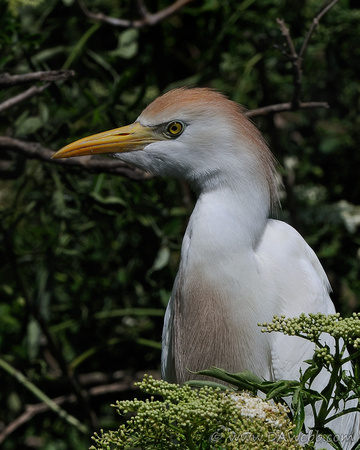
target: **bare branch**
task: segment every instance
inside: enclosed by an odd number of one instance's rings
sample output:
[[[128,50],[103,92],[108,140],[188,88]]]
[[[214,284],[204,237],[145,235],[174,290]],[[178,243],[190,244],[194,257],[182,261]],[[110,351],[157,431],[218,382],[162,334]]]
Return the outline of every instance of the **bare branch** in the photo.
[[[66,159],[51,159],[53,152],[37,143],[26,142],[8,137],[0,137],[0,147],[15,150],[33,158],[64,166],[79,167],[97,173],[107,173],[125,176],[129,178],[139,180],[151,178],[152,175],[130,167],[118,160],[93,157],[86,157]],[[294,90],[292,102],[270,105],[245,112],[246,117],[254,117],[288,111],[293,111],[301,109],[319,108],[329,108],[328,104],[324,102],[301,102],[302,59],[314,31],[320,20],[327,11],[336,4],[338,0],[332,0],[314,19],[301,48],[300,54],[297,53],[288,28],[283,20],[276,19],[286,43],[287,51],[283,51],[292,63]],[[143,19],[134,22],[105,16],[100,13],[96,14],[89,11],[82,0],[78,0],[81,7],[88,17],[118,26],[139,28],[146,25],[153,25],[172,14],[192,0],[178,0],[168,7],[154,14],[149,13],[143,0],[137,0],[138,8]],[[0,83],[14,84],[17,78],[19,83],[34,80],[54,80],[66,78],[73,75],[73,71],[49,71],[10,77],[8,73],[0,76]],[[0,112],[27,98],[44,90],[50,84],[39,87],[34,86],[26,91],[0,105]]]
[[[303,72],[302,67],[303,59],[311,38],[316,27],[321,19],[339,0],[332,0],[328,5],[323,8],[320,12],[313,20],[308,32],[305,37],[299,54],[297,53],[288,28],[283,19],[277,19],[277,22],[284,38],[288,51],[282,51],[292,63],[294,91],[292,101],[292,109],[295,110],[300,108],[301,101],[302,79]]]
[[[284,53],[292,63],[293,75],[293,79],[294,89],[292,101],[292,109],[298,109],[300,104],[301,94],[302,70],[302,60],[297,53],[289,31],[283,19],[277,19],[277,23],[283,35],[287,45],[289,51]]]
[[[297,60],[298,56],[293,42],[288,28],[287,27],[284,20],[282,19],[277,18],[276,21],[279,27],[286,42],[289,51],[283,53],[292,61]]]
[[[299,58],[303,58],[307,49],[310,40],[316,27],[318,26],[321,19],[338,1],[339,0],[332,0],[327,6],[323,8],[320,12],[313,20],[309,30],[305,38],[300,51],[299,54]]]
[[[276,104],[258,108],[244,112],[247,117],[255,117],[267,115],[282,112],[289,111],[293,111],[302,109],[325,108],[329,108],[328,103],[324,102],[300,102],[298,106],[294,107],[293,103],[284,103]]]
[[[83,433],[87,433],[88,431],[87,427],[83,424],[74,416],[68,413],[63,409],[57,403],[53,402],[51,398],[47,395],[33,383],[21,372],[14,367],[6,361],[0,357],[0,364],[1,368],[17,381],[37,398],[47,405],[48,409],[54,412],[61,418],[76,428]],[[77,399],[77,395],[73,397]]]
[[[30,158],[40,160],[59,165],[66,166],[78,167],[94,173],[106,173],[125,176],[131,179],[138,180],[148,179],[152,178],[152,175],[138,169],[132,168],[117,159],[99,158],[91,156],[87,157],[78,157],[66,159],[50,159],[54,152],[38,143],[23,141],[9,137],[0,136],[0,148],[11,150],[15,150],[25,155]]]
[[[101,385],[94,386],[88,389],[84,395],[91,397],[139,389],[134,384],[135,381],[141,381],[145,372],[141,371],[132,376],[122,373],[120,374],[119,381]],[[49,411],[49,405],[44,402],[35,404],[27,405],[25,411],[1,431],[0,436],[0,445],[7,437],[14,432],[21,426],[37,415]],[[63,395],[53,399],[52,402],[60,406],[65,403],[73,403],[76,401],[76,397],[73,393],[68,395]],[[90,378],[88,377],[94,378],[93,375],[98,375],[95,378],[108,378],[105,374],[99,373],[101,374],[84,374],[79,376],[80,382],[83,377]],[[146,371],[146,373],[151,374],[158,380],[160,377],[160,373],[153,371]]]
[[[42,92],[48,87],[50,86],[50,83],[47,83],[41,86],[33,86],[28,89],[25,91],[9,99],[0,104],[0,113],[13,106],[29,98]]]
[[[58,71],[41,71],[23,74],[13,75],[6,73],[0,74],[0,87],[5,86],[9,86],[32,82],[40,81],[45,82],[52,82],[66,79],[75,75],[75,72],[71,70],[60,70]]]
[[[133,382],[142,380],[145,371],[141,372],[137,372],[134,376],[123,374],[119,381],[103,385],[91,387],[85,394],[90,397],[105,395],[112,393],[116,393],[138,389]],[[6,438],[25,423],[32,419],[36,415],[49,411],[49,405],[44,402],[36,404],[27,405],[25,411],[5,428],[4,428],[0,434],[0,444],[3,443]],[[52,402],[60,406],[65,403],[73,403],[76,401],[76,397],[73,393],[68,395],[65,395],[52,399]],[[146,373],[151,374],[156,378],[159,379],[160,377],[159,373],[154,371],[146,371]],[[105,374],[98,374],[101,375],[106,378]]]
[[[144,0],[137,0],[138,8],[139,11],[142,17],[146,17],[149,14],[146,6],[144,2]]]
[[[7,73],[0,74],[0,86],[8,86],[37,81],[46,81],[46,83],[41,86],[33,86],[21,93],[7,100],[0,104],[0,113],[25,100],[33,96],[41,93],[50,86],[51,82],[66,79],[74,75],[76,72],[69,70],[67,71],[63,70],[58,71],[45,71],[16,75],[11,75]]]
[[[120,19],[104,15],[103,13],[93,13],[88,9],[83,0],[78,0],[78,3],[84,14],[91,19],[109,24],[113,26],[128,28],[141,28],[149,25],[154,26],[159,22],[172,15],[184,6],[194,0],[177,0],[171,5],[155,13],[149,13],[141,0],[138,1],[138,6],[143,19],[135,20]]]
[[[37,143],[24,141],[4,136],[0,136],[0,149],[9,150],[13,150],[23,154],[32,159],[36,159],[63,166],[68,166],[77,167],[95,173],[107,173],[126,177],[135,180],[144,180],[152,178],[153,175],[132,167],[117,159],[113,159],[94,156],[86,156],[63,159],[50,159],[55,152]],[[287,111],[292,111],[301,109],[322,108],[327,108],[330,106],[325,102],[300,102],[296,108],[292,103],[284,103],[271,105],[244,112],[247,117],[257,117]],[[6,167],[10,167],[11,162],[6,161]],[[3,169],[1,162],[0,169]]]

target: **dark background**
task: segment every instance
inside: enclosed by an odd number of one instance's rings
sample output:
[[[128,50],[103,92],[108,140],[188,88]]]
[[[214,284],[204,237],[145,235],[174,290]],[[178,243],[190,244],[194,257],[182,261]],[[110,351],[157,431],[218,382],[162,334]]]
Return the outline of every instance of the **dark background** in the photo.
[[[294,90],[292,62],[281,52],[288,48],[275,19],[284,18],[298,53],[314,18],[326,3],[316,0],[299,1],[271,0],[224,1],[208,0],[194,1],[155,24],[137,28],[116,26],[88,19],[76,1],[47,0],[29,8],[25,1],[0,2],[0,72],[14,74],[63,69],[75,70],[75,76],[51,84],[46,90],[0,112],[0,402],[0,439],[4,448],[73,449],[88,448],[92,431],[99,428],[114,428],[118,419],[109,405],[119,399],[133,397],[132,383],[145,371],[159,372],[162,317],[177,269],[181,240],[194,200],[185,184],[177,180],[116,175],[58,164],[36,155],[7,146],[1,137],[42,144],[43,148],[55,150],[78,138],[129,123],[158,95],[176,86],[207,86],[220,90],[249,109],[292,101]],[[303,62],[302,101],[328,102],[330,108],[302,109],[254,117],[280,164],[284,188],[279,216],[299,230],[317,253],[332,283],[335,306],[344,316],[359,309],[360,294],[360,185],[359,181],[360,103],[360,10],[357,2],[342,0],[324,15],[310,40]],[[139,7],[143,2],[86,0],[88,9],[126,20],[141,20]],[[49,400],[40,398],[24,381],[19,382],[7,364],[14,368],[88,428],[85,434],[49,409]],[[1,85],[0,104],[42,82],[23,85]],[[148,11],[155,13],[172,4],[167,0],[147,0]]]

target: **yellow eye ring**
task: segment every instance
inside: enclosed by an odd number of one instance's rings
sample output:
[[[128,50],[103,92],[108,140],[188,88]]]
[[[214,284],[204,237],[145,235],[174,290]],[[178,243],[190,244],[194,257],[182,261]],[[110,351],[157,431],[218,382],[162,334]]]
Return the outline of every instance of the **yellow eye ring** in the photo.
[[[176,137],[180,135],[183,131],[185,127],[183,123],[179,121],[171,121],[166,127],[166,135],[169,137]]]

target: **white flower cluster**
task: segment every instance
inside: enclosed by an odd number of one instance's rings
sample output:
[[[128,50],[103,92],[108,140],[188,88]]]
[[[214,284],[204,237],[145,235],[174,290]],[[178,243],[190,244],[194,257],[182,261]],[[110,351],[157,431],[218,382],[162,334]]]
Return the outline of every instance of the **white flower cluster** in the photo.
[[[236,402],[236,406],[240,411],[240,415],[244,417],[255,418],[263,420],[267,423],[277,426],[283,426],[283,420],[279,420],[280,416],[283,419],[284,415],[288,413],[289,409],[284,405],[271,403],[262,399],[258,397],[255,397],[245,392],[237,394],[233,393],[229,396]]]

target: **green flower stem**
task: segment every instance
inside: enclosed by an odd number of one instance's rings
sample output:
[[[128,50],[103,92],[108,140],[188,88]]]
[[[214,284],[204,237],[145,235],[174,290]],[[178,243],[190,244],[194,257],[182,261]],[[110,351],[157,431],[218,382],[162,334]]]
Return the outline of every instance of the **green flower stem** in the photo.
[[[333,401],[331,401],[335,386],[337,381],[339,377],[339,369],[341,369],[341,358],[338,363],[338,346],[336,346],[336,351],[333,362],[331,365],[330,378],[327,386],[322,392],[323,396],[325,390],[325,400],[321,401],[321,406],[319,412],[315,416],[315,427],[319,427],[323,428],[326,422],[326,418],[330,412],[333,407]]]
[[[357,351],[353,353],[345,358],[342,359],[342,364],[344,364],[350,361],[353,361],[360,357],[360,350],[357,350]]]
[[[188,427],[185,434],[186,438],[186,442],[189,447],[190,450],[196,450],[196,448],[193,441],[191,432],[189,428],[190,427]]]

